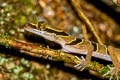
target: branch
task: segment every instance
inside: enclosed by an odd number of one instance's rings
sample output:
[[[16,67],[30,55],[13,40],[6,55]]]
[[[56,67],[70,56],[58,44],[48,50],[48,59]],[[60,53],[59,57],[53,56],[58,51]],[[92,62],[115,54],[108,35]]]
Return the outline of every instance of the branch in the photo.
[[[26,41],[22,41],[11,39],[9,36],[5,35],[0,35],[0,45],[2,45],[6,47],[7,48],[13,48],[18,50],[22,53],[32,56],[40,58],[42,57],[42,58],[51,60],[56,61],[63,61],[68,64],[72,65],[73,66],[70,66],[74,68],[78,70],[80,69],[73,67],[76,65],[82,62],[78,59],[78,58],[77,56],[70,54],[61,52],[60,50],[55,50],[43,47],[37,44],[25,42]],[[109,68],[108,67],[103,65],[104,64],[98,64],[100,63],[93,61],[95,62],[91,62],[87,68],[88,70],[92,70],[100,74],[101,76],[98,77],[102,77],[102,75],[109,71]],[[108,78],[111,76],[106,76],[106,78]],[[96,75],[95,73],[94,75]]]

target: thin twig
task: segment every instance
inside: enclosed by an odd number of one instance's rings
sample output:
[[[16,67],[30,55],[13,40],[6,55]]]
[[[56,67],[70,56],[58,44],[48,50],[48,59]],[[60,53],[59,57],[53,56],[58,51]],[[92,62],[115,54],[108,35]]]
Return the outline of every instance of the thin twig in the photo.
[[[82,29],[84,37],[85,40],[89,40],[87,33],[86,25],[82,24]]]
[[[97,33],[94,28],[90,21],[89,20],[84,14],[81,10],[80,8],[80,4],[78,4],[77,0],[70,0],[78,15],[80,19],[84,20],[83,21],[90,29],[97,40],[99,44],[103,44],[102,40],[100,38],[97,34]]]
[[[20,52],[28,55],[40,58],[42,57],[42,58],[51,60],[56,61],[62,61],[68,64],[72,65],[73,68],[76,68],[73,66],[77,65],[76,66],[80,64],[81,62],[81,60],[79,59],[80,58],[74,55],[62,52],[59,50],[55,50],[43,47],[39,45],[33,43],[16,40],[9,38],[9,36],[4,35],[0,35],[0,45],[2,45],[6,47],[7,48],[13,48],[20,51]],[[98,73],[102,75],[108,71],[110,69],[108,68],[107,67],[103,65],[98,63],[99,62],[91,62],[87,67],[88,70],[92,70],[97,72]],[[75,69],[79,70],[78,68]],[[109,78],[108,75],[107,78]]]

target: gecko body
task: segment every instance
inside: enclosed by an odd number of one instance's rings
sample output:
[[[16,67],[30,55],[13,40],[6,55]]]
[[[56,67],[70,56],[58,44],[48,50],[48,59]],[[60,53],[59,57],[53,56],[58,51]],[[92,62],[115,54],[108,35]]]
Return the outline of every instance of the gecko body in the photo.
[[[41,21],[36,24],[29,23],[25,25],[27,27],[23,28],[26,30],[24,31],[30,32],[34,34],[38,35],[46,39],[57,43],[61,45],[62,49],[62,51],[70,53],[72,53],[86,55],[86,57],[85,61],[82,62],[84,63],[80,63],[81,69],[82,70],[90,63],[92,55],[94,57],[108,61],[111,61],[114,65],[114,69],[112,70],[108,73],[106,74],[111,74],[111,76],[110,80],[112,79],[113,75],[115,75],[117,79],[118,80],[119,80],[118,75],[119,70],[120,72],[120,64],[119,66],[120,58],[120,49],[112,47],[112,46],[101,45],[97,43],[90,41],[85,40],[83,39],[79,39],[75,37],[73,37],[66,33],[62,30],[57,29],[51,26],[46,24],[45,22]]]

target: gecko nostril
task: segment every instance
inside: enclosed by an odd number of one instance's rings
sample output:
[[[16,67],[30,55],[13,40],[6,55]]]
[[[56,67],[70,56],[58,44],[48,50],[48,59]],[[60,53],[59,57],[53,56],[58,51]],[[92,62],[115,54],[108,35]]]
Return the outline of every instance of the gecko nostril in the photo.
[[[39,33],[44,34],[44,31],[39,31]]]

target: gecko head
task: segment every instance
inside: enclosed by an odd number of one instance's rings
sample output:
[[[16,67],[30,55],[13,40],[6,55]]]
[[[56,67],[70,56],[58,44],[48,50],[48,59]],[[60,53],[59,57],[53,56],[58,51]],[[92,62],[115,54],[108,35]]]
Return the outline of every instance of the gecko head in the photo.
[[[41,32],[41,31],[45,33],[53,34],[54,32],[55,35],[64,36],[70,36],[62,30],[59,29],[48,24],[43,21],[40,21],[36,24],[31,23],[27,23],[26,22],[25,27],[24,29],[28,31],[28,28],[30,32],[30,30],[33,31],[33,30],[37,32]]]

